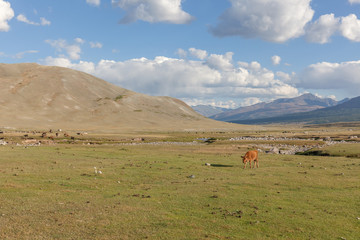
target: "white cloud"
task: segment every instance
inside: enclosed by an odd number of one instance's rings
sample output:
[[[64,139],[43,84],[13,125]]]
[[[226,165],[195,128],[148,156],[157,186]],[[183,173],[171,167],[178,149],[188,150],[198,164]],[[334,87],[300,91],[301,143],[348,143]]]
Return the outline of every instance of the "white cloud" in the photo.
[[[241,104],[242,107],[250,106],[258,103],[262,102],[260,98],[255,97],[252,97],[248,98],[244,99],[244,100]]]
[[[14,16],[14,12],[12,8],[11,9],[11,5],[9,2],[2,0],[0,0],[0,31],[9,31],[10,27],[8,23]]]
[[[349,0],[349,3],[353,4],[356,3],[354,4],[359,3],[360,3],[360,0]]]
[[[72,60],[76,60],[80,59],[81,48],[80,45],[81,44],[85,41],[80,38],[77,38],[73,41],[75,41],[75,44],[68,44],[66,40],[61,39],[55,40],[46,40],[45,42],[49,44],[53,47],[60,53],[64,52],[65,51],[70,59]],[[61,55],[60,56],[61,58],[65,58],[65,56]]]
[[[49,25],[51,25],[51,22],[46,19],[42,17],[39,19],[41,20],[40,25],[44,26]]]
[[[310,5],[311,0],[293,0],[289,1],[279,0],[230,0],[232,6],[228,9],[220,16],[218,25],[209,29],[215,35],[220,37],[229,36],[241,36],[245,38],[260,38],[267,41],[282,43],[294,38],[305,35],[306,40],[310,42],[323,44],[328,43],[333,35],[338,34],[354,42],[360,42],[360,20],[354,13],[344,17],[335,17],[333,13],[320,16],[316,21],[311,22],[314,12]],[[360,3],[360,0],[348,0],[351,4],[356,3]]]
[[[52,23],[46,19],[42,17],[40,19],[40,23],[31,21],[28,19],[27,18],[24,14],[19,14],[16,18],[18,21],[26,23],[32,25],[38,26],[42,25],[43,26],[49,25]]]
[[[99,6],[101,2],[100,0],[86,0],[86,3],[91,4],[89,5]]]
[[[176,52],[176,53],[179,57],[183,59],[187,57],[188,52],[186,50],[179,48]]]
[[[141,58],[124,61],[101,60],[98,63],[86,62],[81,61],[77,63],[71,61],[67,58],[55,58],[49,57],[43,61],[43,64],[50,65],[56,65],[80,70],[96,76],[120,86],[134,91],[156,96],[163,95],[184,99],[188,102],[198,99],[208,102],[212,99],[220,99],[224,103],[235,99],[260,98],[263,100],[278,97],[291,97],[299,95],[297,89],[290,85],[276,78],[273,72],[261,66],[258,62],[244,63],[233,63],[232,59],[233,53],[229,52],[222,55],[216,54],[210,54],[203,60],[193,60],[170,58],[159,56],[153,59]]]
[[[13,58],[15,58],[19,59],[23,58],[25,54],[30,54],[37,53],[40,51],[34,50],[30,50],[22,52],[16,54]]]
[[[360,61],[349,61],[351,62],[332,63],[328,62],[324,62],[313,64],[309,66],[299,75],[298,79],[297,86],[308,89],[330,89],[337,90],[341,89],[351,94],[359,95],[360,83],[359,79],[360,73]]]
[[[81,38],[76,38],[73,40],[77,43],[81,44],[86,43],[84,42],[86,41]]]
[[[171,23],[176,24],[182,24],[191,22],[193,19],[193,17],[181,9],[182,0],[125,0],[112,0],[112,4],[123,9],[126,13],[125,17],[119,23],[125,24],[133,22],[140,20],[152,23],[161,22]]]
[[[337,32],[340,26],[340,19],[334,17],[334,14],[325,14],[327,15],[322,15],[318,20],[310,24],[306,32],[306,38],[309,42],[322,43],[320,44],[328,43],[332,35]]]
[[[91,48],[102,48],[103,46],[101,43],[97,42],[91,42],[89,43]]]
[[[310,42],[320,43],[322,44],[330,42],[330,37],[338,33],[339,34],[348,39],[355,42],[360,42],[360,21],[355,14],[350,14],[344,17],[335,17],[334,14],[327,14],[321,16],[318,20],[314,22],[309,24],[306,30],[306,39]]]
[[[18,15],[16,19],[21,22],[28,23],[26,24],[36,25],[36,23],[34,22],[29,21],[26,17],[25,15],[21,14],[19,15]]]
[[[290,39],[299,37],[304,34],[304,28],[308,22],[310,22],[314,14],[314,11],[310,5],[311,0],[294,0],[290,1],[278,0],[230,0],[233,5],[220,16],[218,25],[210,29],[215,36],[233,36],[238,35],[247,38],[260,38],[267,41],[278,42],[284,42]]]
[[[180,48],[176,51],[176,53],[180,58],[185,59],[190,55],[190,56],[200,60],[202,60],[206,59],[208,55],[207,51],[199,49],[191,48],[188,49],[188,51]]]
[[[275,65],[279,65],[281,61],[281,57],[276,55],[275,55],[270,59],[272,60],[272,64]]]
[[[232,59],[233,53],[231,52],[227,52],[226,54],[222,55],[215,54],[211,54],[206,60],[208,66],[209,65],[211,68],[216,69],[222,71],[230,70],[233,69]]]
[[[280,80],[284,82],[289,82],[294,78],[295,74],[294,72],[291,74],[290,74],[283,72],[279,71],[275,73],[277,74],[276,75],[279,79]]]
[[[239,107],[239,104],[238,104],[232,100],[228,100],[224,101],[216,99],[193,99],[182,98],[181,100],[185,102],[190,106],[205,105],[209,105],[209,106],[225,108],[232,109]]]
[[[193,48],[189,48],[189,53],[193,56],[201,60],[204,60],[208,55],[207,51]]]
[[[69,68],[72,68],[73,64],[70,62],[72,61],[67,58],[60,58],[62,57],[54,58],[50,56],[43,60],[43,62],[44,64],[52,66],[57,66]]]
[[[345,17],[342,17],[341,21],[340,30],[341,34],[348,39],[352,41],[359,42],[360,42],[360,21],[355,14],[351,14]]]

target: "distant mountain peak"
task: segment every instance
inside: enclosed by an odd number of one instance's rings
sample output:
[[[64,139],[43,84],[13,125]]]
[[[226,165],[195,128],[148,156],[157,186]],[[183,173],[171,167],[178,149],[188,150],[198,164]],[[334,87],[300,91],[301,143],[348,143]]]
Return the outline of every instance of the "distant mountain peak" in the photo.
[[[233,122],[233,121],[244,120],[258,119],[263,118],[274,117],[286,114],[301,112],[306,112],[318,109],[334,106],[338,104],[336,100],[329,98],[320,98],[313,94],[309,93],[304,94],[293,98],[283,98],[277,99],[269,103],[259,103],[251,106],[238,108],[231,111],[226,112],[217,114],[210,117],[217,120]]]
[[[267,118],[249,120],[245,120],[233,121],[237,123],[250,124],[260,124],[283,123],[298,123],[317,124],[330,123],[345,122],[349,122],[360,121],[360,96],[351,99],[338,105],[319,109],[307,112],[288,114],[286,114],[279,116]]]

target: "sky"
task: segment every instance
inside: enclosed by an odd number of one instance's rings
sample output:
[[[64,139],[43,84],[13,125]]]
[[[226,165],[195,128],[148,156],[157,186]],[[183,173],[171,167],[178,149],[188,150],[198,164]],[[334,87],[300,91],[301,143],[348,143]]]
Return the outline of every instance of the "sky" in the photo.
[[[0,63],[14,63],[33,62],[44,65],[59,66],[83,71],[124,88],[138,92],[155,96],[169,96],[181,99],[191,106],[203,104],[231,108],[246,106],[263,101],[269,102],[275,99],[295,97],[309,92],[322,97],[330,97],[341,101],[343,98],[360,96],[360,0],[176,0],[0,0]]]

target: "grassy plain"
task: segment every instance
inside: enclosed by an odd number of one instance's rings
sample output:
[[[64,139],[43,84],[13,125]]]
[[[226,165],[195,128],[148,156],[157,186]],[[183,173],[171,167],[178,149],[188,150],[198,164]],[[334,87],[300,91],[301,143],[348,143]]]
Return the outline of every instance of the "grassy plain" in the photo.
[[[328,147],[326,151],[336,153],[329,156],[280,155],[260,153],[260,169],[244,169],[239,157],[257,142],[229,141],[228,137],[243,135],[261,136],[271,134],[289,134],[278,130],[243,133],[161,133],[146,135],[145,141],[129,146],[121,136],[87,136],[78,141],[59,141],[56,145],[31,147],[10,145],[0,147],[0,239],[348,239],[360,239],[360,161],[358,157],[360,143],[341,144]],[[307,133],[301,130],[296,135],[343,137],[350,133],[336,131],[332,133],[317,129]],[[205,144],[195,139],[212,136],[217,139],[213,144]],[[12,142],[21,141],[13,135]],[[94,167],[103,173],[96,175]],[[83,145],[90,142],[97,144]],[[353,157],[346,157],[349,152]]]

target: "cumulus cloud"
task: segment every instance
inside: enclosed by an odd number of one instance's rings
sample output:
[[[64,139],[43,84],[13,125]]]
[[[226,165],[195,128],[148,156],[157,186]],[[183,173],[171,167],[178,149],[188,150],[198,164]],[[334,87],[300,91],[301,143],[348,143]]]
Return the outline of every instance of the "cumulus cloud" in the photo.
[[[73,41],[76,43],[72,44],[68,44],[66,40],[62,39],[54,40],[46,40],[45,42],[49,44],[53,47],[61,54],[64,52],[67,54],[68,58],[69,58],[72,60],[76,60],[80,59],[81,48],[80,45],[85,42],[81,38],[77,38]],[[60,55],[61,58],[65,58],[65,56],[64,55]]]
[[[171,23],[176,24],[183,24],[191,22],[193,19],[193,17],[181,9],[182,0],[124,0],[112,0],[112,4],[123,9],[126,13],[125,17],[119,23],[125,24],[134,22],[140,20],[152,23],[161,22]]]
[[[190,47],[189,52],[190,54],[195,57],[201,60],[204,60],[208,55],[207,51],[199,49],[191,48]]]
[[[9,2],[2,0],[0,0],[0,31],[9,31],[10,27],[8,23],[14,16],[14,12]]]
[[[281,57],[276,55],[275,55],[270,59],[272,60],[272,64],[275,65],[279,65],[281,61]]]
[[[360,42],[360,21],[355,14],[350,14],[344,17],[335,17],[334,14],[327,14],[321,16],[317,21],[310,23],[306,29],[306,37],[307,41],[312,42],[324,44],[330,41],[331,36],[338,34],[346,38],[351,41]]]
[[[290,74],[283,72],[280,71],[276,72],[277,79],[278,77],[279,79],[280,80],[284,82],[289,82],[293,79],[296,74],[294,72]]]
[[[311,0],[294,0],[290,1],[276,0],[230,0],[232,6],[224,12],[219,18],[218,24],[210,29],[213,34],[220,37],[231,36],[240,36],[246,38],[259,38],[267,41],[281,43],[305,35],[306,40],[310,42],[323,44],[328,43],[333,35],[338,34],[354,42],[360,42],[360,20],[355,14],[351,14],[341,17],[335,17],[333,13],[320,16],[316,21],[312,21],[314,11],[310,5]],[[350,3],[360,3],[360,0],[349,0]]]
[[[197,59],[202,60],[206,59],[208,55],[207,51],[199,49],[194,48],[190,48],[187,50],[186,50],[179,48],[176,53],[179,57],[185,59],[189,56]]]
[[[19,14],[16,18],[18,21],[26,23],[32,25],[38,26],[42,25],[43,26],[49,25],[52,23],[46,19],[42,17],[40,19],[40,23],[31,21],[23,14]]]
[[[290,1],[278,0],[230,0],[233,5],[220,16],[218,25],[210,29],[213,34],[220,37],[227,36],[233,36],[237,35],[247,38],[259,38],[268,41],[281,43],[293,38],[296,38],[304,34],[304,28],[308,22],[310,22],[314,14],[314,11],[310,5],[311,0],[294,0]]]
[[[359,42],[360,42],[360,21],[355,14],[351,14],[345,17],[342,17],[340,28],[340,31],[342,35],[352,41]]]
[[[297,86],[308,89],[332,89],[336,90],[341,89],[345,90],[347,93],[354,94],[358,95],[358,91],[360,88],[360,82],[358,77],[360,74],[360,61],[348,61],[350,62],[332,63],[328,62],[324,62],[313,64],[307,67],[298,77]]]
[[[61,67],[72,68],[73,64],[71,62],[68,58],[60,57],[55,58],[50,56],[43,60],[44,65],[45,64],[51,66],[57,66]],[[90,69],[88,69],[84,72],[86,72]]]
[[[310,24],[308,28],[307,29],[306,38],[309,42],[322,43],[320,44],[328,43],[330,39],[331,36],[337,32],[340,26],[340,19],[334,17],[334,14],[325,14],[327,15],[322,15],[318,20]]]
[[[233,69],[233,65],[232,60],[233,53],[231,52],[227,52],[227,53],[223,55],[215,54],[211,54],[206,60],[207,65],[214,69],[222,71],[230,70]]]
[[[143,58],[131,59],[124,61],[102,60],[97,63],[80,61],[76,63],[64,57],[58,58],[49,57],[43,61],[43,64],[67,67],[83,71],[101,78],[120,86],[134,91],[156,96],[165,95],[182,99],[189,103],[200,99],[205,102],[209,102],[212,99],[223,99],[222,102],[227,104],[231,100],[237,99],[242,102],[240,99],[248,99],[247,102],[256,98],[261,98],[262,100],[271,99],[275,97],[292,97],[298,95],[298,90],[289,84],[277,78],[273,72],[263,67],[257,62],[246,63],[242,62],[235,63],[232,59],[233,53],[229,52],[222,55],[216,54],[209,54],[202,60],[194,60],[171,58],[160,56],[151,59]]]
[[[100,0],[86,0],[86,3],[91,4],[89,5],[99,6],[101,2]]]

